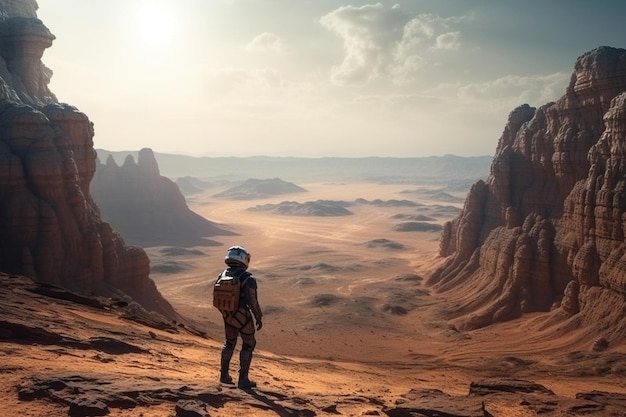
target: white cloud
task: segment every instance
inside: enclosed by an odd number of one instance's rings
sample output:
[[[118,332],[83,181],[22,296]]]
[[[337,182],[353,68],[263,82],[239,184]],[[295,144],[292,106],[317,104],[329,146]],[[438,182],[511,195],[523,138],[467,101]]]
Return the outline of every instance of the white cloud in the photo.
[[[436,41],[436,49],[445,49],[452,50],[460,48],[460,32],[448,32],[437,36]]]
[[[487,101],[492,102],[501,102],[508,103],[511,107],[526,103],[533,105],[542,105],[548,102],[557,100],[563,94],[570,79],[570,75],[562,72],[546,75],[525,76],[509,75],[491,81],[480,83],[472,83],[459,88],[457,93],[457,97],[462,100],[468,102]]]
[[[391,59],[391,52],[397,42],[401,37],[403,28],[408,19],[397,6],[387,10],[381,3],[373,5],[366,5],[361,7],[347,6],[341,7],[322,17],[320,21],[322,25],[342,38],[346,54],[342,63],[333,69],[332,76],[333,81],[338,84],[356,84],[365,83],[382,75]]]
[[[398,5],[388,8],[379,3],[360,7],[350,6],[341,7],[322,17],[320,21],[323,26],[340,36],[343,40],[345,55],[342,63],[332,69],[332,81],[339,85],[352,84],[364,84],[380,78],[388,78],[398,84],[409,82],[415,80],[417,73],[434,58],[433,53],[437,51],[446,51],[458,49],[461,44],[461,31],[453,30],[464,18],[455,17],[445,18],[430,14],[422,14],[412,18],[403,12]]]
[[[248,43],[245,49],[249,52],[262,52],[283,53],[288,50],[287,42],[277,35],[273,33],[265,32],[255,37],[250,43]]]

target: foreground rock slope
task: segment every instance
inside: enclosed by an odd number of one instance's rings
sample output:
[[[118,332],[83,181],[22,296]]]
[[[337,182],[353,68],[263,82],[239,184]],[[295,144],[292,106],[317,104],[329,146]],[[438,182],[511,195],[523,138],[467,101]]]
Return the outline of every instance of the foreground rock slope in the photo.
[[[94,128],[88,117],[70,105],[60,103],[47,87],[52,73],[41,61],[44,50],[51,45],[54,37],[36,16],[36,1],[0,0],[0,228],[0,270],[29,276],[41,281],[88,293],[114,294],[122,292],[129,295],[148,308],[170,316],[175,316],[173,309],[161,296],[149,276],[149,260],[143,250],[126,245],[120,235],[101,219],[99,210],[88,192],[95,169],[96,154],[93,145]]]
[[[568,366],[553,366],[546,370],[539,383],[516,375],[535,364],[508,357],[501,367],[469,369],[467,360],[459,363],[422,358],[419,368],[394,363],[364,364],[333,362],[287,357],[260,351],[256,353],[253,375],[259,383],[259,389],[245,391],[217,383],[221,344],[183,326],[161,321],[120,300],[100,297],[85,297],[54,286],[34,282],[28,278],[0,274],[0,404],[13,415],[44,416],[193,416],[232,417],[246,415],[279,416],[423,416],[482,417],[491,412],[499,416],[543,415],[555,417],[576,415],[623,416],[626,395],[596,388],[597,378],[586,377],[584,389],[570,396],[560,395],[544,383],[548,374],[552,386],[559,387],[572,378],[567,375]],[[578,361],[575,369],[591,371],[599,365]],[[468,383],[462,375],[465,371],[473,374]],[[608,384],[622,376],[617,370]],[[606,357],[617,364],[619,357]]]
[[[428,282],[443,291],[461,287],[469,294],[450,315],[461,328],[472,329],[518,317],[523,313],[551,310],[574,325],[588,325],[594,334],[612,342],[626,339],[626,169],[626,49],[599,47],[578,58],[567,90],[561,99],[535,109],[525,104],[512,111],[498,145],[488,180],[475,183],[467,197],[462,213],[453,221],[446,224],[441,239],[440,254],[448,258],[443,266],[435,272]]]

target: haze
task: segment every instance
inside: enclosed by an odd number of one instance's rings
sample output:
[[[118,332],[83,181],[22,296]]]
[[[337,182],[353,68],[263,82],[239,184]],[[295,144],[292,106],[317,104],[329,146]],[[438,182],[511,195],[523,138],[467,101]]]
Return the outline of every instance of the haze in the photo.
[[[38,15],[57,37],[53,47],[46,51],[42,61],[55,72],[50,87],[61,102],[69,102],[85,112],[95,124],[95,147],[111,150],[129,150],[150,147],[155,151],[196,155],[349,156],[421,156],[451,154],[467,156],[492,154],[509,112],[519,104],[542,105],[559,97],[569,81],[572,66],[579,55],[600,45],[623,46],[626,5],[623,1],[588,2],[575,0],[506,2],[496,0],[452,2],[403,0],[378,2],[317,0],[312,2],[284,0],[245,1],[235,0],[126,1],[39,0]]]

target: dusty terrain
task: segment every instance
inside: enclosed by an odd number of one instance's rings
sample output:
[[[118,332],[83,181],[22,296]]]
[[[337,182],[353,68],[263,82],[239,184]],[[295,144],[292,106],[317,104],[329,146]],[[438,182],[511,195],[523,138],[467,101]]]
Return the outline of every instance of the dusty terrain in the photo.
[[[147,249],[153,263],[175,261],[188,270],[177,274],[152,274],[160,291],[185,315],[201,324],[218,323],[208,331],[211,336],[221,338],[220,314],[210,307],[210,289],[207,283],[223,269],[223,251],[232,244],[242,244],[252,253],[251,272],[258,278],[261,303],[266,315],[265,327],[259,335],[259,344],[276,353],[329,359],[366,360],[376,358],[400,361],[406,359],[424,331],[424,323],[413,314],[399,315],[384,311],[386,306],[410,309],[433,302],[426,297],[428,290],[420,286],[421,274],[425,274],[437,263],[438,233],[393,232],[393,226],[403,221],[390,219],[397,213],[417,214],[431,208],[382,207],[366,205],[349,207],[355,215],[330,217],[302,216],[287,216],[246,210],[259,204],[276,203],[286,200],[296,201],[373,199],[388,200],[407,198],[398,193],[407,186],[376,186],[365,184],[304,184],[309,193],[251,201],[234,201],[211,199],[212,191],[195,197],[189,206],[196,212],[217,223],[236,225],[234,231],[240,235],[221,239],[225,247],[200,248],[202,255],[180,256],[176,258],[159,256],[162,248]],[[390,248],[393,244],[402,245],[401,249]]]
[[[49,294],[15,278],[3,278],[0,326],[0,404],[14,416],[98,415],[155,417],[181,415],[241,416],[385,415],[394,416],[560,416],[571,415],[626,416],[626,346],[600,346],[588,331],[549,313],[526,315],[523,319],[463,333],[446,321],[446,311],[461,303],[466,294],[432,292],[422,281],[441,261],[437,256],[438,234],[431,232],[402,232],[392,229],[405,217],[425,215],[440,223],[451,217],[441,217],[437,205],[456,205],[405,194],[406,185],[343,184],[301,184],[309,193],[250,201],[232,201],[213,198],[216,188],[190,198],[189,207],[209,220],[233,229],[239,236],[219,238],[224,247],[148,248],[158,289],[189,321],[183,325],[146,325],[129,320],[128,307],[110,302],[67,301],[68,295]],[[242,244],[252,252],[251,270],[259,281],[261,304],[265,312],[264,326],[260,333],[250,376],[260,384],[257,391],[246,392],[216,384],[222,334],[220,314],[212,308],[210,282],[223,267],[223,253],[230,244]],[[411,199],[425,205],[412,208],[380,205],[350,206],[353,215],[336,217],[283,216],[246,209],[256,205],[283,201],[352,200],[360,198],[371,200]]]

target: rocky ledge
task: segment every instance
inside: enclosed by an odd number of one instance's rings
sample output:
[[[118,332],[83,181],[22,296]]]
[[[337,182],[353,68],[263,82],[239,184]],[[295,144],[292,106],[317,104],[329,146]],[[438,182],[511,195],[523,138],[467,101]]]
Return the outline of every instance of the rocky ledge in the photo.
[[[266,376],[257,389],[245,391],[216,383],[221,344],[186,326],[164,321],[140,308],[112,298],[88,297],[22,277],[0,274],[0,349],[4,355],[0,370],[0,401],[18,415],[67,415],[71,416],[138,415],[162,415],[186,417],[225,416],[264,414],[286,416],[344,415],[482,417],[492,415],[542,415],[557,416],[576,415],[621,416],[626,406],[626,396],[617,392],[594,390],[593,386],[570,397],[559,395],[541,383],[513,376],[513,369],[509,365],[499,373],[494,370],[477,371],[465,394],[451,394],[436,388],[415,387],[397,395],[391,395],[386,391],[352,389],[350,382],[336,392],[318,392],[307,384],[307,378],[328,378],[329,368],[338,381],[352,378],[376,380],[376,369],[371,367],[362,375],[354,375],[339,364],[328,364],[318,360],[313,362],[258,352],[255,361],[255,372]],[[598,367],[598,362],[588,364],[583,361],[576,364],[577,371]],[[563,372],[564,367],[555,367],[550,373],[553,377]],[[452,364],[441,364],[441,372],[451,369]],[[624,359],[605,357],[615,365]]]

